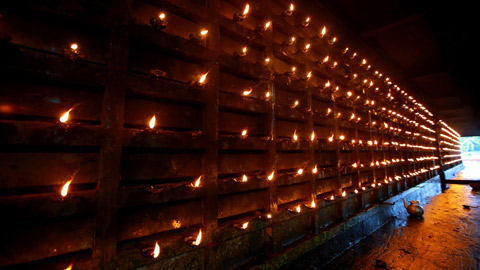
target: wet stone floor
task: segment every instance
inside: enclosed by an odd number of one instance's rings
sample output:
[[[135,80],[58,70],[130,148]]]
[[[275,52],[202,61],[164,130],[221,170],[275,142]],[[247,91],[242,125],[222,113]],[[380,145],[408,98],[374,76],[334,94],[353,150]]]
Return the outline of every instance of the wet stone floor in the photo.
[[[390,222],[326,265],[325,261],[321,261],[321,256],[316,257],[314,251],[288,264],[285,269],[388,269],[407,269],[411,270],[424,269],[432,270],[439,269],[480,269],[480,191],[475,191],[468,185],[450,184],[447,191],[432,198],[427,205],[424,205],[425,213],[423,219],[409,217],[406,211],[396,217]]]

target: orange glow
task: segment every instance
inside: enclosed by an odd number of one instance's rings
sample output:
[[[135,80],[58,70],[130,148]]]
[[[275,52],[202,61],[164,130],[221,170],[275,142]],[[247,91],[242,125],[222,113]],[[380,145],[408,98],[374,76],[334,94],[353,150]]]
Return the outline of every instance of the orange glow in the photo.
[[[331,195],[330,200],[334,201],[333,200],[335,199],[334,195]]]
[[[358,167],[357,163],[353,163],[352,166],[353,168],[357,168]]]
[[[200,33],[200,35],[204,37],[208,34],[208,30],[202,30]]]
[[[296,207],[295,210],[298,214],[299,213],[301,212],[301,206],[300,205]]]
[[[265,58],[265,60],[264,60],[266,64],[270,62],[270,58]]]
[[[202,238],[202,233],[201,229],[200,229],[196,239],[192,244],[197,246],[200,245]]]
[[[271,24],[271,21],[267,21],[269,22],[266,22],[265,26],[265,30],[269,28]]]
[[[312,142],[313,141],[315,140],[315,134],[313,130],[310,138]]]
[[[266,178],[270,181],[273,180],[274,176],[274,171],[272,171],[272,173]]]
[[[305,45],[305,51],[307,51],[311,46],[311,44],[309,43]]]
[[[200,184],[202,176],[199,176],[195,182],[190,185],[193,187],[200,187]]]
[[[288,10],[291,11],[295,10],[294,9],[294,4],[292,3],[291,2]]]
[[[245,55],[247,51],[247,47],[246,46],[242,48],[242,52],[244,56]]]
[[[66,112],[59,118],[60,122],[64,123],[68,121],[69,117],[69,114],[71,110],[72,112],[73,108],[71,108]]]
[[[253,90],[250,86],[248,89],[244,90],[242,94],[243,96],[247,96],[252,93]]]
[[[159,15],[159,19],[163,20],[163,19],[167,18],[166,17],[165,13],[160,13]]]
[[[265,97],[266,95],[267,100],[270,96],[270,92],[266,92]]]
[[[158,241],[157,243],[156,241],[155,246],[152,256],[154,257],[152,258],[158,258],[158,257],[160,253],[160,246],[158,245]]]
[[[342,197],[346,197],[346,191],[343,191],[341,195]]]
[[[325,83],[325,87],[330,87],[331,84],[330,81],[328,81]]]
[[[66,268],[64,269],[66,270],[71,270],[73,266],[73,262]]]
[[[267,218],[270,219],[272,218],[272,215],[271,214],[267,214]]]
[[[328,62],[329,58],[328,54],[323,60],[323,64],[324,63]]]
[[[345,136],[344,135],[340,135],[339,138],[340,140],[344,140],[345,138]]]
[[[315,208],[316,206],[315,200],[313,198],[310,205],[311,208]]]
[[[156,119],[155,115],[154,115],[149,122],[149,126],[151,130],[152,129],[154,128],[156,123]]]
[[[334,138],[334,134],[332,134],[328,139],[329,142],[333,142]]]
[[[298,140],[298,137],[296,133],[296,131],[295,129],[293,136],[293,140],[296,141]]]
[[[198,84],[204,84],[206,81],[206,77],[207,79],[208,72],[202,75],[201,76],[198,82],[200,83]]]
[[[325,35],[327,31],[326,27],[324,26],[322,29],[321,33],[321,37],[325,36]]]
[[[315,174],[318,172],[317,164],[316,163],[313,169],[312,168],[312,173]]]
[[[354,191],[355,194],[358,194],[358,190],[356,188]]]
[[[249,4],[246,4],[244,11],[243,10],[243,15],[246,15],[249,11]]]
[[[248,226],[249,222],[246,222],[242,224],[242,229],[246,229]]]
[[[71,184],[72,180],[70,180],[66,182],[63,186],[61,190],[61,193],[60,193],[62,197],[66,197],[68,193],[69,185]]]
[[[242,177],[242,182],[247,182],[248,180],[247,176],[244,174]]]
[[[297,175],[302,175],[303,173],[303,169],[301,168],[297,170]]]
[[[243,137],[247,137],[248,133],[247,135],[248,129],[246,128],[242,131],[241,136]]]

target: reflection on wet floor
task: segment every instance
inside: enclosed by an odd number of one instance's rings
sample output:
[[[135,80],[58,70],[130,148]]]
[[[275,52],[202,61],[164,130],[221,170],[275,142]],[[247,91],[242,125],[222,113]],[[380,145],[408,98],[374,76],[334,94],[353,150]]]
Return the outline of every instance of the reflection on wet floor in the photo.
[[[288,265],[285,269],[380,269],[375,264],[375,259],[386,263],[386,269],[406,269],[410,270],[425,269],[480,269],[480,192],[474,190],[468,185],[449,184],[450,188],[444,193],[433,197],[428,204],[424,205],[425,211],[423,219],[409,217],[405,211],[394,219],[325,266],[325,261],[321,261],[321,255],[311,254],[300,258]]]
[[[462,164],[466,167],[453,179],[462,180],[480,180],[480,161],[478,160],[464,160]]]

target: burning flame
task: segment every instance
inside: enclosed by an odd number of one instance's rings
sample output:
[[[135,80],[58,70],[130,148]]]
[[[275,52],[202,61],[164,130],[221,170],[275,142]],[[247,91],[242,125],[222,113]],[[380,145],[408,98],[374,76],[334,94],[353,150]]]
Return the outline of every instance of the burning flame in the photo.
[[[200,229],[196,239],[192,244],[197,246],[200,245],[202,238],[202,233],[201,229]]]
[[[357,166],[357,163],[353,163],[352,166],[353,168],[357,168],[358,164]]]
[[[72,112],[73,108],[71,108],[61,116],[59,120],[60,120],[60,122],[64,123],[68,121],[69,117],[69,114],[71,110]]]
[[[325,83],[325,87],[330,87],[331,84],[330,81],[328,81]]]
[[[246,222],[242,224],[242,229],[246,229],[248,226],[249,222]]]
[[[250,86],[249,88],[243,91],[242,95],[247,96],[252,93],[253,90]]]
[[[198,84],[204,84],[206,81],[206,77],[207,79],[208,72],[202,75],[201,76],[198,82],[200,83]]]
[[[340,140],[344,140],[345,138],[345,136],[344,135],[340,135],[339,138]]]
[[[341,195],[342,197],[346,197],[346,191],[344,190]]]
[[[248,180],[247,176],[244,174],[242,177],[242,182],[247,182]]]
[[[265,63],[269,63],[270,62],[270,58],[265,58],[264,62],[265,60]]]
[[[202,176],[199,176],[195,182],[190,185],[193,187],[199,187],[200,185],[200,183]]]
[[[315,208],[316,206],[315,200],[313,198],[310,205],[311,208]]]
[[[73,266],[73,262],[66,268],[64,269],[66,270],[71,270]]]
[[[316,163],[313,169],[312,168],[312,173],[316,174],[318,172],[317,165]]]
[[[265,97],[266,95],[267,100],[270,96],[270,92],[266,92]]]
[[[295,38],[294,35],[291,39],[291,43],[295,42]]]
[[[269,28],[271,24],[271,21],[267,21],[269,22],[266,22],[264,28],[265,26],[265,30]]]
[[[327,30],[325,26],[322,28],[321,35],[321,37],[325,36]]]
[[[272,215],[271,214],[267,214],[267,218],[270,219],[271,219]]]
[[[334,134],[332,134],[329,138],[328,136],[328,141],[331,142],[333,142],[334,138]]]
[[[306,77],[307,77],[307,80],[311,78],[312,74],[312,71],[309,71]]]
[[[300,175],[304,174],[303,173],[303,169],[301,168],[297,170],[297,174]]]
[[[310,17],[308,17],[305,19],[305,23],[308,23],[310,21]]]
[[[328,108],[327,110],[327,114],[328,116],[331,112],[332,111],[331,108]]]
[[[293,136],[293,140],[296,141],[298,140],[298,137],[296,133],[296,131],[295,129]]]
[[[72,44],[71,44],[70,48],[75,51],[78,49],[78,44],[74,43]]]
[[[246,15],[249,11],[249,4],[246,4],[244,11],[243,10],[243,15]]]
[[[154,128],[156,123],[156,119],[155,115],[154,115],[149,122],[149,126],[151,130],[152,129]]]
[[[155,246],[152,256],[154,257],[152,258],[158,258],[158,257],[160,253],[160,246],[158,245],[158,241],[157,243],[156,241]]]
[[[67,196],[69,187],[70,183],[71,185],[72,180],[70,180],[66,182],[63,186],[61,190],[61,196],[63,197]]]
[[[245,55],[247,51],[247,47],[246,46],[242,48],[242,54]]]
[[[311,44],[309,43],[305,45],[305,50],[307,51],[311,46]]]
[[[328,54],[323,60],[323,64],[324,63],[328,62],[329,58]]]
[[[200,33],[200,35],[204,37],[208,34],[208,30],[201,30]]]
[[[272,173],[266,178],[270,181],[273,180],[274,176],[274,171],[272,171]]]
[[[299,102],[298,100],[295,100],[294,105],[293,103],[292,108],[294,108],[298,106]]]
[[[335,199],[334,195],[331,195],[330,200],[334,201],[333,200]]]
[[[358,190],[356,188],[354,191],[355,194],[358,194]]]
[[[294,6],[293,3],[290,3],[289,9],[287,10],[292,11],[294,10]]]
[[[247,135],[247,133],[248,129],[246,128],[242,131],[241,135],[242,137],[246,137]]]
[[[313,141],[315,140],[315,134],[313,130],[310,138],[312,142]]]
[[[301,212],[301,207],[302,206],[298,205],[295,210],[298,214],[299,213]]]
[[[161,20],[165,19],[166,16],[165,13],[161,13],[160,12],[159,17]]]

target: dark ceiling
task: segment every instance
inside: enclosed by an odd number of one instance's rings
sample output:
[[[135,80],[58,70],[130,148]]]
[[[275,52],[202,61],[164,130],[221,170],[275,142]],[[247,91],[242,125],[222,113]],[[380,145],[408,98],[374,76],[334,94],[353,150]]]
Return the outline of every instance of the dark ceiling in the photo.
[[[475,89],[475,79],[478,72],[475,66],[478,50],[473,47],[478,45],[474,40],[479,33],[477,28],[478,22],[477,8],[467,1],[440,1],[436,2],[424,1],[396,0],[369,0],[363,1],[341,0],[320,0],[321,4],[343,23],[368,49],[376,54],[375,58],[384,63],[396,83],[413,95],[440,119],[444,120],[464,136],[480,135],[479,99]]]

